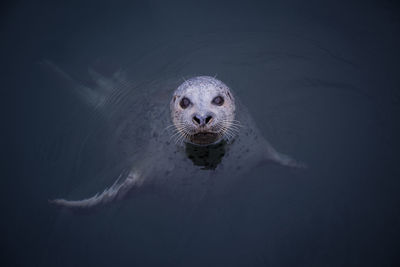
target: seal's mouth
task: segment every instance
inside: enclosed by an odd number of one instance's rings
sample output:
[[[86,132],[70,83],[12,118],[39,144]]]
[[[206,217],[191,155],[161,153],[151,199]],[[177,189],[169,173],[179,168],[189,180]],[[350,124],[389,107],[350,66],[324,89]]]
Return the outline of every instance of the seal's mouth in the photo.
[[[220,136],[218,133],[210,132],[200,132],[190,136],[190,142],[191,142],[198,145],[207,145],[215,143],[219,140]]]

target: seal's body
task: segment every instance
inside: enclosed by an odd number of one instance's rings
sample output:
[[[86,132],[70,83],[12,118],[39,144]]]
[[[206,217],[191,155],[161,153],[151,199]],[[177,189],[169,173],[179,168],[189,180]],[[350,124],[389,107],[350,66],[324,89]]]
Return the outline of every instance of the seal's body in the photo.
[[[291,167],[304,167],[304,165],[277,151],[264,139],[254,123],[246,108],[237,100],[229,87],[221,81],[209,76],[198,76],[185,81],[172,94],[168,109],[168,102],[162,103],[158,102],[152,105],[153,110],[149,112],[150,127],[151,131],[149,141],[141,160],[135,163],[131,171],[122,180],[118,179],[113,185],[102,193],[86,199],[75,201],[60,199],[53,200],[52,203],[66,207],[79,209],[95,207],[122,198],[133,189],[149,184],[162,184],[170,187],[186,181],[196,182],[202,180],[194,178],[204,176],[206,172],[223,173],[226,178],[239,174],[261,163],[272,162]]]

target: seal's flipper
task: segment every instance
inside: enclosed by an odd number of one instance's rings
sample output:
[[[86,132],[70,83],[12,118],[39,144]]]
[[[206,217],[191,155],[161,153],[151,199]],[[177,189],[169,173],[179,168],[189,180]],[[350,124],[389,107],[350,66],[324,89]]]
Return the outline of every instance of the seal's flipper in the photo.
[[[101,193],[99,193],[92,197],[80,200],[74,200],[58,199],[50,200],[49,202],[56,205],[72,209],[87,209],[110,203],[114,201],[122,199],[131,189],[137,186],[140,186],[142,180],[140,175],[136,172],[131,172],[124,181],[120,183],[118,179],[111,187],[106,189]]]
[[[302,169],[306,169],[307,167],[307,165],[305,163],[301,162],[298,161],[285,154],[284,154],[277,152],[277,153],[274,158],[270,158],[270,160],[283,166],[289,167]]]
[[[109,113],[115,109],[115,105],[123,99],[131,90],[134,86],[134,84],[126,79],[126,73],[120,69],[116,70],[109,78],[89,67],[88,72],[91,78],[91,82],[84,84],[78,81],[71,76],[54,63],[45,59],[41,64],[53,73],[63,84],[69,90],[79,98],[81,102],[105,116],[109,117]]]
[[[96,107],[102,100],[101,94],[94,89],[90,87],[84,85],[75,80],[73,77],[61,69],[61,68],[51,61],[45,60],[41,62],[42,67],[43,66],[58,78],[59,81],[69,90],[74,94],[86,105],[92,107]]]
[[[269,144],[267,144],[267,147],[264,158],[269,162],[273,162],[283,166],[289,167],[302,169],[306,169],[307,165],[304,163],[298,161],[285,154],[281,153],[277,151]]]

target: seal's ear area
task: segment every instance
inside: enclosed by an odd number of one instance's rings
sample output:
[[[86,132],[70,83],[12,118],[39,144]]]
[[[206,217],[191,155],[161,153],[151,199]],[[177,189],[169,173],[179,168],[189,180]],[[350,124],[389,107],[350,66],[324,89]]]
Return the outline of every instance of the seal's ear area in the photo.
[[[176,102],[177,98],[176,94],[175,96],[174,94],[172,101],[174,104]]]
[[[227,91],[226,94],[232,101],[233,99],[233,98],[230,93],[231,92]]]

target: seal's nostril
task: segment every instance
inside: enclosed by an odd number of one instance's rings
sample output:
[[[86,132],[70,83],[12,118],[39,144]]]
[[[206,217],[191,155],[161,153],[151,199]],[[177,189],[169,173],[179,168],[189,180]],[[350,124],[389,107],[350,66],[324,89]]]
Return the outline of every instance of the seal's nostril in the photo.
[[[212,121],[212,116],[208,116],[194,115],[192,118],[193,123],[200,126],[200,127],[204,127],[207,124]]]
[[[193,120],[196,124],[200,124],[201,123],[200,119],[196,116],[193,116]]]

